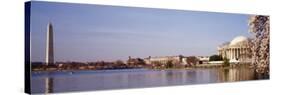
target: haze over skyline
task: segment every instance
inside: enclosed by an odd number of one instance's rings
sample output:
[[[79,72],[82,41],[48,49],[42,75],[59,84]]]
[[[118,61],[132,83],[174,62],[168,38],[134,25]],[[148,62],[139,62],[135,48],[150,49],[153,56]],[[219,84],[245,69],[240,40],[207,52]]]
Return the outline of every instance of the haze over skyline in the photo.
[[[55,61],[97,61],[102,60],[106,61],[123,60],[127,60],[128,56],[144,58],[150,56],[166,56],[183,55],[187,56],[196,55],[209,56],[217,53],[217,47],[223,43],[230,41],[235,37],[240,35],[250,37],[250,33],[248,31],[248,21],[249,15],[241,14],[229,14],[223,13],[203,12],[189,11],[146,8],[111,6],[82,4],[60,3],[50,3],[33,1],[31,9],[31,61],[44,61],[45,55],[46,37],[47,25],[50,21],[53,25],[54,37],[54,51]]]

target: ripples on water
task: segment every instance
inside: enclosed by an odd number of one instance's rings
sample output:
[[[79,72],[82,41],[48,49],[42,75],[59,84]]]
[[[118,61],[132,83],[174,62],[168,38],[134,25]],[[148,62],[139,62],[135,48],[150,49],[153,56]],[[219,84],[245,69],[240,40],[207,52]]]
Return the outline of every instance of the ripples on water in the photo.
[[[228,82],[240,81],[249,80],[255,80],[259,79],[255,77],[254,70],[246,68],[239,68],[223,69],[201,69],[179,70],[159,70],[137,69],[108,70],[86,71],[77,71],[71,72],[67,71],[53,72],[33,72],[31,80],[31,87],[32,93],[44,93],[61,92],[78,91],[101,90],[115,89],[130,88],[151,87],[164,86],[178,85],[199,84],[209,83]]]

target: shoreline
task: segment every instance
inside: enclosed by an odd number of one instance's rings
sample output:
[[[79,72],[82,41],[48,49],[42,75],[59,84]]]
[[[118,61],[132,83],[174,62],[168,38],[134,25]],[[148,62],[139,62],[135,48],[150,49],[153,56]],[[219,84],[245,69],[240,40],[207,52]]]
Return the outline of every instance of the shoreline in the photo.
[[[176,68],[149,68],[145,67],[131,68],[121,68],[111,69],[113,68],[107,69],[81,69],[65,70],[57,70],[57,68],[48,68],[48,70],[31,70],[31,72],[66,72],[81,71],[97,71],[110,70],[114,71],[112,70],[125,70],[140,69],[155,70],[184,70],[199,69],[208,69],[217,68],[228,69],[235,68],[244,67],[248,67],[250,69],[252,68],[250,64],[231,64],[231,65],[226,67],[221,64],[202,64],[200,65],[192,66],[192,67]]]

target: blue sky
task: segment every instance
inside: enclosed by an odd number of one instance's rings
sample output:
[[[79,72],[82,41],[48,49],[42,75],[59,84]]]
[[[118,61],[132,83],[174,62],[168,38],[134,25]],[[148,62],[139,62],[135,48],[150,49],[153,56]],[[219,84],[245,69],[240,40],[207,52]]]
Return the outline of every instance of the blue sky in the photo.
[[[150,56],[158,56],[183,55],[189,56],[194,55],[199,55],[208,56],[217,53],[217,46],[225,42],[230,41],[235,37],[240,35],[249,37],[248,26],[247,26],[249,15],[241,14],[231,14],[207,12],[184,11],[180,10],[155,9],[149,8],[122,7],[99,5],[80,4],[60,3],[50,3],[33,1],[31,11],[31,35],[32,61],[44,61],[45,55],[45,41],[48,21],[52,23],[54,28],[54,37],[55,61],[97,61],[99,60],[112,61],[120,59],[123,60],[127,60],[128,56],[144,58]]]

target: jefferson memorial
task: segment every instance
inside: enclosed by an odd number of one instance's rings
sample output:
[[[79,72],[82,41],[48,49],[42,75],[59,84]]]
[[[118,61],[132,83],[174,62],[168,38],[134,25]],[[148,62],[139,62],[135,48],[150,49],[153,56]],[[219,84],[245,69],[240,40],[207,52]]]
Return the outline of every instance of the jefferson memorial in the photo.
[[[236,37],[230,42],[225,43],[219,46],[218,49],[218,55],[223,56],[221,57],[229,59],[229,62],[232,63],[250,63],[251,61],[251,56],[249,52],[250,50],[249,42],[252,40],[248,38],[243,36],[239,36],[237,37]]]

